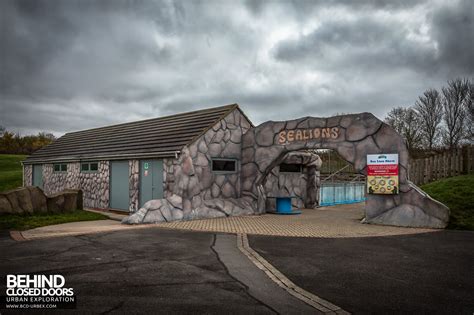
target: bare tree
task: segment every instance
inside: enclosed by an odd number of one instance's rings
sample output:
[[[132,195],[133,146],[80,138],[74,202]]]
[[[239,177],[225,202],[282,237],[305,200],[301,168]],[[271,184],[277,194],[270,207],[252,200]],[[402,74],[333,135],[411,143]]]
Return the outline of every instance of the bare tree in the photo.
[[[405,108],[401,107],[395,107],[390,110],[390,111],[385,118],[384,121],[392,127],[394,128],[397,133],[401,134],[403,133],[404,117]]]
[[[466,79],[458,79],[460,78],[448,82],[448,87],[443,87],[442,91],[443,93],[443,98],[442,102],[444,111],[444,117],[445,129],[443,133],[443,141],[446,146],[451,149],[457,147],[466,134],[466,128],[465,123],[467,107],[470,97],[469,93],[470,87],[470,82]]]
[[[391,126],[404,138],[407,145],[409,151],[412,151],[420,146],[421,142],[420,122],[420,118],[417,112],[413,108],[396,107],[391,110],[387,115],[385,122]]]
[[[441,96],[439,92],[435,89],[428,89],[415,103],[415,109],[419,115],[420,121],[420,128],[421,136],[428,149],[431,151],[439,135],[439,127],[443,117],[443,108],[441,100]]]

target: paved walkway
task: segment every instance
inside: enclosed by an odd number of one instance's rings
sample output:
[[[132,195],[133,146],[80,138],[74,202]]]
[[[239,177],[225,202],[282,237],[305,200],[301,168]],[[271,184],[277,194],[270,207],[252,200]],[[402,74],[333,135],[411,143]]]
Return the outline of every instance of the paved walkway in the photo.
[[[245,234],[302,237],[338,238],[357,237],[366,237],[400,235],[422,233],[436,231],[432,229],[407,228],[366,224],[361,224],[360,221],[364,214],[364,203],[356,204],[327,207],[323,207],[313,210],[303,210],[301,215],[282,215],[268,214],[257,216],[232,217],[156,224],[159,227],[189,230]]]
[[[81,235],[116,231],[121,230],[141,229],[154,227],[154,225],[137,225],[133,226],[121,224],[119,221],[113,220],[99,220],[95,221],[90,221],[74,222],[55,225],[46,226],[20,232],[20,237],[18,233],[10,234],[17,240],[30,240],[54,237],[74,236]]]
[[[189,221],[127,226],[115,220],[107,220],[76,222],[42,227],[21,232],[21,236],[25,239],[35,239],[51,237],[68,236],[132,229],[151,228],[156,227],[160,228],[241,234],[301,237],[338,238],[386,236],[414,234],[438,231],[431,229],[406,228],[365,224],[361,224],[360,220],[363,216],[364,203],[345,205],[319,208],[315,210],[305,210],[299,215],[282,215],[268,214],[257,216],[231,217]]]

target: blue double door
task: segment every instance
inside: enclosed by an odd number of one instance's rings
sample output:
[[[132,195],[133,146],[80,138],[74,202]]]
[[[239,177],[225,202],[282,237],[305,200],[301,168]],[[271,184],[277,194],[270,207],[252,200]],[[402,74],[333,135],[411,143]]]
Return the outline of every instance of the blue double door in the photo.
[[[150,159],[148,160],[140,160],[139,191],[139,205],[140,207],[149,200],[163,198],[163,161],[158,159]],[[130,206],[129,175],[129,161],[111,161],[110,168],[110,208],[115,209],[128,211]]]
[[[159,199],[163,198],[163,160],[155,159],[151,159],[149,160],[140,160],[140,176],[139,207],[143,206],[147,201],[154,199]]]

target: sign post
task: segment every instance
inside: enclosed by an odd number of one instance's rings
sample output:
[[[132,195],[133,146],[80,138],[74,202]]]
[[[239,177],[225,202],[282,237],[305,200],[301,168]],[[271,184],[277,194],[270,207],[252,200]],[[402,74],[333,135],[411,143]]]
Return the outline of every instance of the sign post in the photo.
[[[367,192],[370,194],[398,194],[399,190],[399,179],[398,158],[398,154],[369,154],[367,157]]]

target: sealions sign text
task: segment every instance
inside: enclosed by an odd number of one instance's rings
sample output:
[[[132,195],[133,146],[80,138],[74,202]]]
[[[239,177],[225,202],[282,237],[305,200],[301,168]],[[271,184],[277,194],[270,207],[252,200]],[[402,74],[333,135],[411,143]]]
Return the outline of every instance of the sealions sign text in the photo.
[[[399,183],[398,168],[398,154],[378,154],[374,155],[367,155],[367,186],[369,194],[398,194]]]
[[[330,139],[337,139],[339,136],[339,127],[334,127],[330,128],[310,128],[302,129],[284,130],[278,133],[278,140],[279,144],[284,144],[289,142],[300,141],[304,141],[323,138]]]

